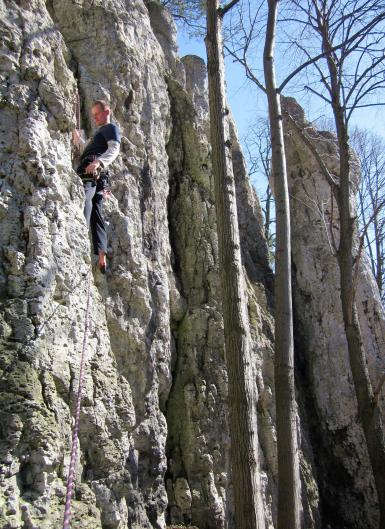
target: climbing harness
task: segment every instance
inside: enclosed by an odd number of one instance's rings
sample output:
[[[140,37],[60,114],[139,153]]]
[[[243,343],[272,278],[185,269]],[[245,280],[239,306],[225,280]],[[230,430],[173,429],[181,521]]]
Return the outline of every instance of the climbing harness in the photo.
[[[86,356],[87,337],[89,325],[89,319],[91,283],[91,271],[88,272],[87,299],[85,318],[84,332],[82,348],[79,378],[78,389],[76,398],[75,419],[72,432],[72,443],[70,463],[67,480],[65,510],[63,524],[63,529],[70,529],[71,507],[71,501],[74,484],[75,471],[78,449],[78,440],[80,420],[80,411],[83,387],[84,383],[84,376]]]

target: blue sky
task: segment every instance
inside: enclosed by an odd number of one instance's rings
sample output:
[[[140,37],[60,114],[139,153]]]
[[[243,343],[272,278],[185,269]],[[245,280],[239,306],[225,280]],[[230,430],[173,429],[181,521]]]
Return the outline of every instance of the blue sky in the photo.
[[[267,112],[266,107],[266,97],[254,84],[246,80],[243,69],[240,65],[227,58],[226,61],[226,72],[227,94],[228,99],[231,109],[236,121],[241,139],[245,134],[248,127],[259,117],[265,117]],[[357,109],[353,116],[351,124],[359,126],[361,128],[366,128],[385,137],[385,109],[382,107],[371,107],[363,109]],[[181,57],[188,54],[198,55],[206,61],[206,52],[204,42],[189,38],[183,32],[179,32],[178,37],[179,53]],[[304,109],[309,120],[312,121],[324,115],[329,111],[316,96],[310,96],[300,101]],[[285,95],[294,95],[287,91]]]
[[[226,81],[227,95],[229,103],[237,124],[240,136],[244,135],[248,127],[256,118],[265,116],[266,112],[265,95],[255,88],[249,81],[245,80],[244,69],[237,63],[235,63],[229,59],[226,59]],[[189,54],[198,55],[206,61],[206,51],[204,42],[191,39],[179,31],[178,37],[179,55],[182,57]]]

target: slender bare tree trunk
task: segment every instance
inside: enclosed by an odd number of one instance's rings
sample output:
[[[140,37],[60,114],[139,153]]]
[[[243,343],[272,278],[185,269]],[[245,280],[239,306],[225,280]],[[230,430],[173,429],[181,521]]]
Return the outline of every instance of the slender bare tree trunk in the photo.
[[[382,300],[383,294],[383,266],[382,253],[381,246],[383,238],[381,235],[379,228],[379,218],[380,213],[376,213],[373,223],[374,227],[375,240],[376,252],[376,271],[375,275],[380,294]]]
[[[274,51],[276,20],[278,8],[278,0],[268,0],[268,16],[264,54],[264,67],[266,91],[268,100],[272,149],[272,165],[275,194],[276,216],[275,332],[275,380],[277,427],[278,463],[278,529],[300,529],[300,486],[297,435],[297,413],[295,395],[293,329],[291,280],[291,241],[289,201],[280,99],[276,86],[274,60]]]
[[[340,159],[340,184],[337,197],[340,219],[340,242],[337,255],[340,272],[342,309],[350,362],[358,405],[358,413],[364,432],[377,491],[380,510],[380,529],[385,529],[385,440],[380,411],[378,405],[374,400],[373,390],[367,366],[366,357],[362,341],[360,328],[354,296],[353,276],[354,272],[353,241],[355,218],[352,201],[350,174],[350,155],[347,130],[343,112],[336,91],[333,109],[335,117],[338,139]]]
[[[370,242],[369,231],[370,230],[366,229],[364,235],[366,242],[366,248],[369,254],[372,272],[374,277],[376,277],[377,282],[376,266],[376,262],[373,253],[372,246]],[[367,222],[366,217],[366,207],[364,199],[364,195],[360,187],[358,193],[360,210],[360,214],[362,221],[363,226],[365,227]],[[377,243],[377,234],[375,235],[376,242]],[[376,243],[376,248],[378,247]]]
[[[271,191],[270,185],[268,185],[266,191],[266,199],[265,218],[264,231],[266,240],[268,243],[270,249],[270,243],[271,231],[270,226],[272,222],[271,219],[271,206],[273,198],[272,189]]]
[[[230,144],[226,119],[227,112],[225,104],[224,75],[224,63],[222,53],[221,28],[221,19],[218,13],[219,0],[207,0],[207,32],[206,43],[208,62],[209,93],[212,157],[215,191],[219,253],[219,264],[221,277],[226,357],[228,376],[232,479],[234,491],[235,515],[237,529],[261,529],[265,527],[260,485],[256,404],[257,394],[250,348],[250,338],[240,248],[234,179],[231,166]]]
[[[337,194],[337,201],[340,219],[340,240],[337,255],[340,273],[341,291],[341,300],[345,332],[347,340],[350,363],[358,406],[358,414],[363,428],[377,492],[380,511],[380,529],[385,529],[385,439],[381,415],[378,404],[375,400],[367,365],[366,356],[363,345],[355,300],[354,275],[353,239],[356,220],[351,189],[351,169],[349,142],[347,124],[343,107],[341,103],[340,86],[340,81],[336,65],[337,61],[333,55],[328,37],[326,26],[323,31],[323,45],[326,55],[330,77],[333,106],[333,111],[336,127],[340,161],[340,183]]]

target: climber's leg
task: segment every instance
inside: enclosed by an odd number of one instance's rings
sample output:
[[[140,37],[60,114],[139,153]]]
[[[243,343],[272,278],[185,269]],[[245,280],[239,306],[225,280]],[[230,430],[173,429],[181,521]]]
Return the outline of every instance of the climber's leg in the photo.
[[[91,216],[93,208],[93,199],[95,195],[96,189],[96,184],[97,183],[89,181],[91,182],[85,182],[83,183],[85,195],[85,197],[84,214],[87,222],[87,226],[90,227]]]
[[[104,265],[105,267],[105,255],[107,252],[107,235],[102,215],[103,193],[101,192],[96,192],[92,200],[92,206],[91,221],[91,228],[93,240],[94,254],[99,256],[99,266]]]

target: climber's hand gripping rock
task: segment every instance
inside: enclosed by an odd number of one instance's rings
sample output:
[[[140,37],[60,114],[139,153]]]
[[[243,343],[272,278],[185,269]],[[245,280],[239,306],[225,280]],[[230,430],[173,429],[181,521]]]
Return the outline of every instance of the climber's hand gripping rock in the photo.
[[[101,162],[99,160],[95,160],[89,164],[85,169],[85,171],[87,174],[91,174],[94,176],[95,180],[99,179],[100,175],[100,170],[102,166]]]

